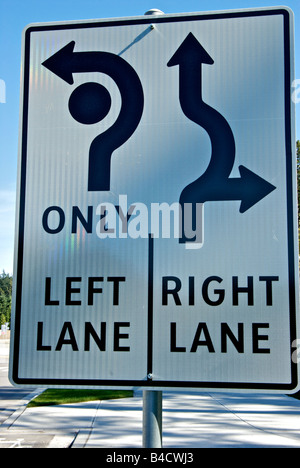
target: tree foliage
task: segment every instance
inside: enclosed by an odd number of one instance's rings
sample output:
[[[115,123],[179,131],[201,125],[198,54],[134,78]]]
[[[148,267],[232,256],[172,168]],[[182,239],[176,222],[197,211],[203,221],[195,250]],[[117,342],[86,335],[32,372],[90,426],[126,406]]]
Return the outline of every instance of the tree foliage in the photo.
[[[297,173],[298,191],[298,227],[300,227],[300,141],[299,139],[296,143],[297,153]]]
[[[11,315],[11,310],[12,288],[12,277],[3,270],[2,274],[0,274],[0,326],[6,323],[6,322],[10,323]]]

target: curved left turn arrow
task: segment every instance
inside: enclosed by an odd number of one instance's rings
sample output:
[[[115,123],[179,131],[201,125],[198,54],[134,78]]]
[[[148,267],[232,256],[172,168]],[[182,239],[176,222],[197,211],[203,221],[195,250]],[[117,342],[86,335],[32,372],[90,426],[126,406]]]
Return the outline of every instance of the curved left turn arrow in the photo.
[[[110,162],[113,151],[123,145],[131,136],[135,131],[141,119],[143,113],[144,101],[143,89],[139,77],[133,68],[129,63],[119,56],[111,53],[99,51],[91,52],[74,52],[75,41],[72,41],[41,64],[71,86],[74,83],[73,74],[77,73],[100,72],[106,74],[112,78],[118,86],[121,96],[122,101],[120,113],[115,123],[106,131],[94,139],[90,147],[88,189],[90,191],[101,191],[110,190]]]

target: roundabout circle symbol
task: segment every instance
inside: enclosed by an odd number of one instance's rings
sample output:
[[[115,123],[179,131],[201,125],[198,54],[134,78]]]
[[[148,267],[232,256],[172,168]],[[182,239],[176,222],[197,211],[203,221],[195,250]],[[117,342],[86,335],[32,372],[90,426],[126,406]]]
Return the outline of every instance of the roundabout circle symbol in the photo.
[[[111,96],[107,89],[99,83],[89,82],[79,86],[74,90],[69,99],[69,110],[72,116],[77,122],[88,125],[97,123],[103,120],[109,113],[111,106]]]

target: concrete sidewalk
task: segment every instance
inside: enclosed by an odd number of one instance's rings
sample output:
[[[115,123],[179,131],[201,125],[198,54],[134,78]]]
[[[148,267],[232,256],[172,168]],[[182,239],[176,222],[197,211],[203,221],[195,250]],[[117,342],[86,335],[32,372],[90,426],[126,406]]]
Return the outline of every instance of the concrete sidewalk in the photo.
[[[300,448],[300,401],[285,395],[217,393],[197,393],[163,392],[163,447],[183,449],[198,448]],[[134,398],[102,401],[46,407],[26,408],[28,401],[43,390],[38,389],[17,404],[18,409],[0,425],[0,448],[121,448],[142,448],[142,392],[138,392]],[[8,344],[0,340],[0,352],[4,361],[8,366]]]
[[[163,448],[300,448],[300,401],[288,396],[202,393],[177,393],[165,392],[163,396]],[[22,407],[0,427],[0,448],[6,447],[85,448],[142,448],[142,394],[140,393],[133,398],[48,407],[28,408]]]

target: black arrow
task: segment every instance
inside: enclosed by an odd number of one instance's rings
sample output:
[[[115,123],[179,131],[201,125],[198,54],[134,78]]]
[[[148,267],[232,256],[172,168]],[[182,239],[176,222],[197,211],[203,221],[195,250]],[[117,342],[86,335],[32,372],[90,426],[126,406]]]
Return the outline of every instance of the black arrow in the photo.
[[[89,160],[89,168],[88,191],[101,191],[110,189],[110,164],[112,153],[129,139],[136,129],[142,116],[144,103],[143,89],[139,77],[131,65],[122,58],[117,55],[111,53],[98,51],[92,52],[74,52],[75,41],[72,41],[45,61],[42,65],[62,79],[70,85],[74,83],[73,74],[78,73],[100,72],[108,75],[114,80],[118,87],[121,95],[122,101],[120,113],[115,123],[106,131],[94,139],[90,147]]]
[[[181,194],[180,200],[181,206],[185,203],[193,203],[193,200],[197,199],[197,203],[203,203],[207,201],[241,201],[240,208],[240,213],[244,213],[270,193],[275,189],[275,187],[253,172],[242,165],[239,166],[240,178],[231,178],[227,179],[226,183],[220,183],[216,180],[211,181],[211,183],[208,183],[203,179],[205,183],[205,189],[202,190],[206,195],[205,199],[199,200],[199,191],[196,183],[188,185]]]
[[[191,32],[175,53],[168,63],[168,67],[179,65],[179,97],[181,106],[184,113],[187,117],[205,129],[210,136],[212,148],[212,152],[210,164],[205,173],[206,177],[218,177],[223,180],[229,176],[233,167],[235,158],[235,143],[232,131],[226,119],[217,111],[203,101],[202,94],[202,64],[212,65],[214,61],[205,50]]]
[[[193,203],[195,213],[195,203],[204,203],[208,201],[241,200],[240,210],[242,214],[274,190],[274,186],[243,166],[239,167],[241,178],[229,178],[234,164],[236,151],[234,136],[227,120],[217,111],[203,101],[202,94],[202,68],[203,64],[212,65],[214,61],[198,41],[192,33],[190,33],[168,63],[169,68],[179,64],[179,97],[182,110],[187,117],[205,129],[210,137],[212,149],[211,160],[204,174],[185,188],[181,193],[180,202],[183,208],[185,203]],[[183,236],[182,242],[186,241]]]

